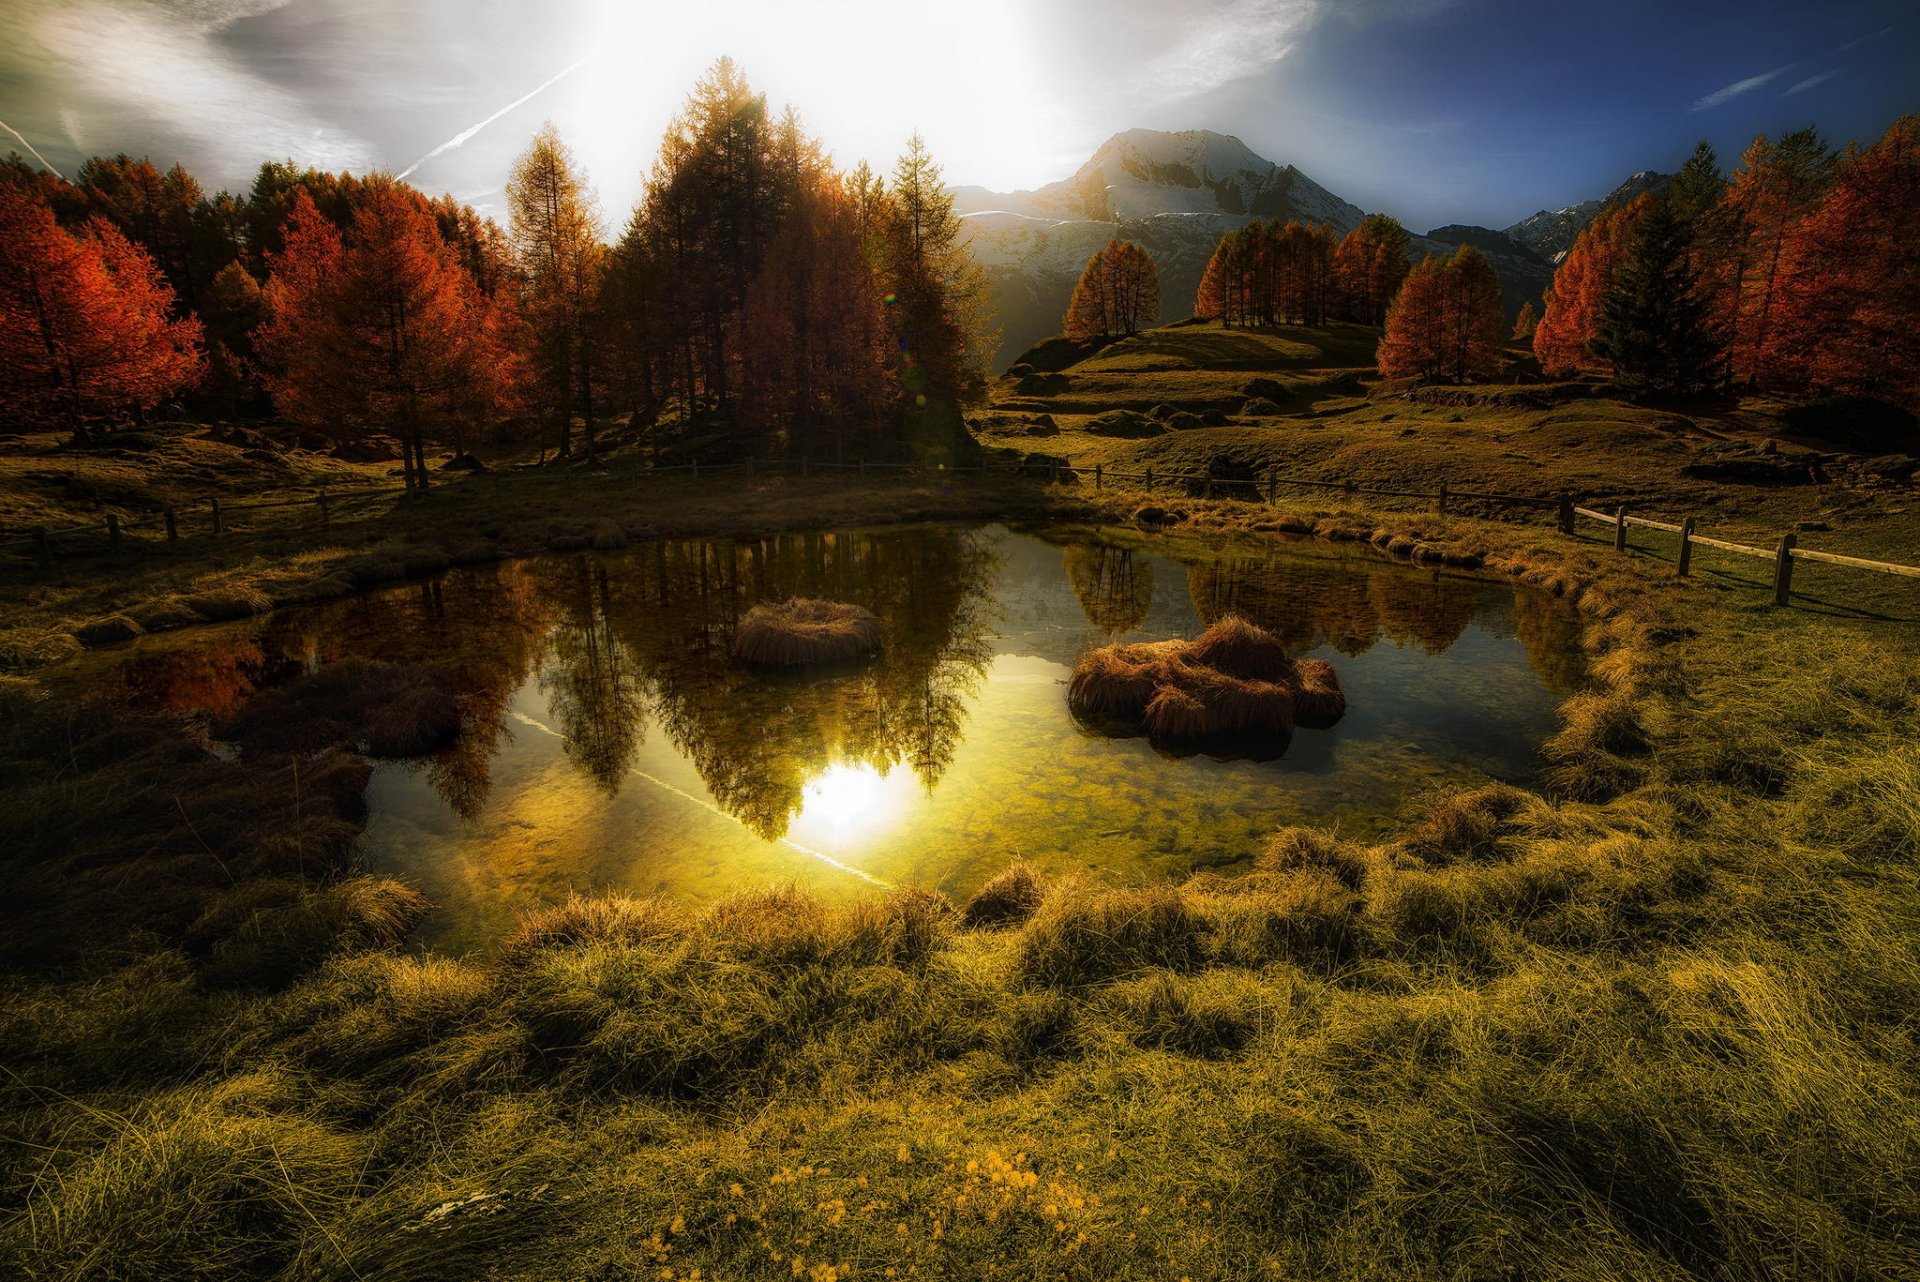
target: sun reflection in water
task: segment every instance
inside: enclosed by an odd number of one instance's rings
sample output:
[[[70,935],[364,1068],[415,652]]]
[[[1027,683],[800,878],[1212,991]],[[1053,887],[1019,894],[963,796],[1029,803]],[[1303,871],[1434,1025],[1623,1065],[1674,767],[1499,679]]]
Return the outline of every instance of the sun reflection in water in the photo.
[[[804,786],[801,806],[790,826],[790,835],[807,834],[802,838],[844,849],[864,844],[896,825],[904,813],[913,791],[912,772],[903,770],[886,773],[867,763],[834,762]]]

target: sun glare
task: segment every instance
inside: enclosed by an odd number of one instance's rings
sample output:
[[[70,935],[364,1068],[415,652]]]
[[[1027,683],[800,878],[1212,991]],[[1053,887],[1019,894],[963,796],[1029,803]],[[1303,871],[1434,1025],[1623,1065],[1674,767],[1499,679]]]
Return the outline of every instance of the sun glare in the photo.
[[[829,766],[804,786],[801,809],[790,825],[789,833],[844,848],[876,836],[900,820],[912,790],[911,772],[897,771],[885,776],[873,765],[840,762]]]
[[[827,7],[760,0],[701,6],[651,6],[608,0],[596,7],[581,34],[581,45],[595,55],[566,95],[576,110],[562,112],[561,131],[590,157],[630,156],[636,170],[651,163],[658,135],[635,136],[635,123],[663,121],[675,114],[697,78],[721,55],[733,57],[776,113],[790,104],[846,169],[864,158],[882,173],[890,170],[907,135],[918,128],[953,180],[1024,184],[1060,176],[1045,141],[1059,106],[1029,44],[1019,38],[1020,16],[1011,0],[990,0],[964,7],[907,5],[859,0]],[[618,187],[625,176],[607,173],[605,182]],[[1042,156],[1023,156],[1023,142]]]

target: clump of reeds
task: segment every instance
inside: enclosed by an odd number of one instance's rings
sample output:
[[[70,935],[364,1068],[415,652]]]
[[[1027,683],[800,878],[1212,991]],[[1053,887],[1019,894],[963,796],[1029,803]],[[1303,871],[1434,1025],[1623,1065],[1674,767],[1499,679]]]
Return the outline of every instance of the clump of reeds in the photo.
[[[1346,699],[1333,666],[1324,660],[1304,658],[1295,662],[1296,687],[1293,692],[1293,711],[1296,724],[1309,728],[1322,729],[1331,727],[1343,718],[1347,705]]]
[[[871,655],[881,647],[881,621],[869,611],[854,604],[796,597],[785,602],[760,604],[750,609],[735,629],[732,646],[734,656],[746,662],[774,666],[792,666],[841,662]]]
[[[992,877],[978,889],[962,908],[962,922],[969,927],[997,927],[1015,925],[1025,921],[1039,906],[1044,896],[1044,884],[1038,870],[1027,862],[1018,862]]]
[[[1196,640],[1113,645],[1088,652],[1076,666],[1068,691],[1069,707],[1077,717],[1111,727],[1134,726],[1165,742],[1193,742],[1237,736],[1285,738],[1297,723],[1323,728],[1333,725],[1345,712],[1345,699],[1332,667],[1320,660],[1291,660],[1280,638],[1234,615],[1215,620]]]

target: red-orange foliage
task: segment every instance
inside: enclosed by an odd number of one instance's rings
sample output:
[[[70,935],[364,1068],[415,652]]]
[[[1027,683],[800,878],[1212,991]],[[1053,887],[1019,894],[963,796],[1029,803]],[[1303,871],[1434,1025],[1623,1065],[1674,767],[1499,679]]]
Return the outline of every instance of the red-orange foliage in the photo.
[[[1834,188],[1822,205],[1789,232],[1782,255],[1769,334],[1759,359],[1771,382],[1800,390],[1868,395],[1912,402],[1920,399],[1920,226],[1920,115],[1897,120],[1876,144],[1843,159]]]
[[[175,299],[151,257],[103,221],[90,221],[77,234],[60,229],[47,205],[18,190],[0,186],[0,400],[26,424],[58,419],[78,435],[89,418],[146,410],[198,380],[204,368],[199,321],[169,317]]]
[[[1449,382],[1483,381],[1499,369],[1503,321],[1498,280],[1482,254],[1472,245],[1462,245],[1448,259],[1430,255],[1412,269],[1387,312],[1385,333],[1378,349],[1378,365],[1383,376],[1426,378]]]
[[[302,195],[297,197],[266,293],[272,316],[256,335],[257,347],[270,366],[267,383],[281,412],[323,431],[393,429],[402,437],[408,488],[427,486],[424,440],[429,433],[456,436],[491,409],[499,366],[482,297],[417,196],[388,182],[370,182],[346,237]]]
[[[1333,308],[1335,297],[1333,259],[1337,241],[1330,227],[1274,222],[1252,224],[1224,235],[1210,260],[1196,297],[1194,313],[1197,317],[1244,325],[1287,323],[1319,325]]]
[[[1160,302],[1157,270],[1150,255],[1139,245],[1115,239],[1090,259],[1075,287],[1064,322],[1065,336],[1078,341],[1133,334],[1159,318]]]
[[[1403,226],[1389,216],[1377,214],[1368,216],[1341,240],[1334,252],[1332,266],[1344,316],[1361,323],[1373,325],[1383,323],[1387,310],[1412,266],[1407,256],[1409,237]]]
[[[1546,306],[1533,335],[1533,348],[1546,374],[1563,378],[1596,363],[1588,347],[1595,336],[1604,302],[1632,232],[1634,221],[1651,206],[1652,195],[1643,194],[1630,204],[1605,210],[1580,234],[1557,271],[1545,297]]]

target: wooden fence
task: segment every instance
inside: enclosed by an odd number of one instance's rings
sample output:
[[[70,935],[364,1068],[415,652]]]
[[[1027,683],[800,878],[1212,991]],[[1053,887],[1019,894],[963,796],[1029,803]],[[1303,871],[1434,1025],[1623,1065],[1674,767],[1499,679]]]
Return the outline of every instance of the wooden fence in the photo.
[[[1396,489],[1266,472],[1265,478],[1225,477],[1194,470],[1110,470],[1099,464],[1087,467],[1036,458],[962,466],[885,462],[824,462],[810,459],[754,460],[719,465],[698,463],[599,470],[586,474],[596,478],[625,474],[632,479],[683,474],[697,481],[703,473],[809,477],[816,473],[905,473],[928,477],[952,475],[1022,475],[1056,484],[1072,481],[1103,488],[1110,482],[1132,482],[1151,492],[1158,485],[1174,486],[1192,498],[1241,497],[1275,503],[1281,487],[1338,492],[1347,496],[1424,500],[1442,513],[1458,502],[1554,511],[1558,531],[1573,537],[1582,517],[1611,527],[1615,551],[1626,552],[1628,529],[1639,527],[1679,536],[1676,574],[1689,576],[1695,545],[1772,562],[1774,604],[1789,604],[1795,561],[1805,561],[1920,579],[1920,568],[1800,547],[1795,533],[1784,533],[1771,549],[1714,538],[1697,532],[1692,516],[1677,524],[1635,515],[1622,505],[1611,514],[1581,505],[1570,491],[1551,497],[1512,495],[1451,488],[1443,483],[1434,491]],[[104,535],[109,550],[120,550],[137,530],[162,530],[165,543],[179,541],[187,514],[172,507],[153,517],[130,522],[108,513],[103,522],[60,529],[33,528],[26,536],[0,541],[0,553],[30,550],[44,571],[51,571],[59,554],[59,541]],[[325,487],[295,498],[229,504],[216,497],[191,510],[215,536],[226,533],[233,514],[272,509],[313,508],[317,525],[325,529],[343,511],[366,500],[405,495],[404,486],[356,486],[341,491]],[[504,481],[556,483],[571,491],[581,468],[559,467],[473,474],[452,488],[491,481],[497,495]]]

